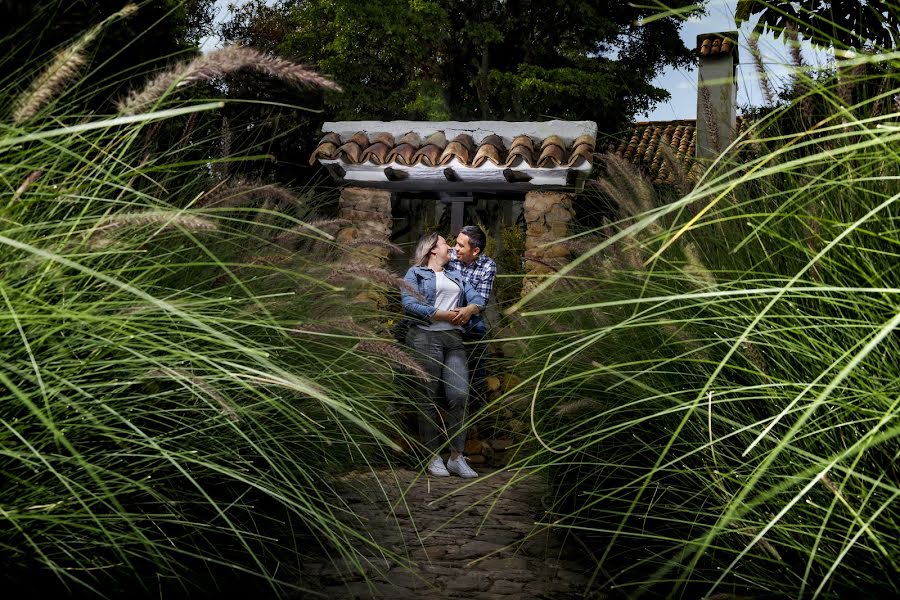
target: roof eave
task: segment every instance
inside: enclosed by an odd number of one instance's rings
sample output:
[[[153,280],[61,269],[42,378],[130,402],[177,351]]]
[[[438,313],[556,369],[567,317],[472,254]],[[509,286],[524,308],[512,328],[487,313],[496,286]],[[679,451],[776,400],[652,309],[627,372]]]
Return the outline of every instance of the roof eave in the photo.
[[[561,190],[573,192],[581,191],[592,167],[590,163],[583,161],[576,166],[531,167],[523,163],[515,168],[487,163],[477,167],[470,167],[455,160],[446,166],[433,167],[422,165],[406,166],[393,163],[389,165],[377,165],[370,163],[353,164],[339,159],[323,159],[319,162],[327,167],[333,177],[341,183],[399,191],[462,192],[497,192],[541,190]]]

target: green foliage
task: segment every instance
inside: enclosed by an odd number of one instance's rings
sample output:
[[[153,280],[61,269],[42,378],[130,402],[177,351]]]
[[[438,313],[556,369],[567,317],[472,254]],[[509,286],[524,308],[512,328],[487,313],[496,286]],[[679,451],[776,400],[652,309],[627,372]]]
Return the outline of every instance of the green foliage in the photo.
[[[377,3],[284,1],[270,6],[260,0],[237,11],[234,20],[222,29],[227,39],[277,50],[286,55],[314,62],[343,86],[346,93],[325,97],[329,112],[342,119],[469,118],[526,120],[550,118],[591,119],[614,128],[669,95],[649,83],[664,65],[686,65],[693,59],[676,34],[682,23],[672,16],[637,26],[635,22],[654,13],[653,9],[624,4],[598,6],[593,2],[529,1],[516,2],[439,0],[428,1],[392,0]],[[691,3],[677,2],[678,7],[685,8]]]
[[[166,0],[162,2],[134,2],[140,9],[115,27],[105,28],[102,37],[89,48],[89,57],[96,57],[87,71],[67,89],[64,96],[69,110],[91,110],[110,112],[111,101],[119,97],[130,87],[145,79],[148,73],[165,66],[174,55],[196,53],[196,45],[212,26],[213,0]],[[50,55],[79,36],[88,28],[99,23],[128,4],[127,0],[68,1],[51,0],[46,2],[20,2],[0,24],[0,39],[3,45],[2,71],[4,80],[4,88],[22,83],[20,75],[23,69],[48,62]]]
[[[124,123],[103,113],[84,116],[80,96],[55,97],[35,116],[13,126],[14,89],[25,89],[44,65],[35,64],[20,72],[0,102],[0,178],[3,230],[0,234],[0,327],[0,388],[4,398],[0,414],[0,577],[5,592],[25,597],[221,595],[238,590],[269,596],[298,592],[293,558],[317,548],[353,561],[372,540],[339,520],[343,500],[329,486],[327,475],[359,461],[384,461],[394,438],[403,438],[387,409],[402,399],[403,354],[384,340],[381,315],[369,305],[352,303],[359,280],[331,272],[343,253],[324,224],[314,225],[317,209],[314,194],[228,179],[224,163],[206,152],[219,137],[220,103],[199,103],[177,94],[165,100],[168,111],[137,115]],[[70,83],[91,97],[98,92],[80,79]],[[178,142],[161,143],[161,132]],[[121,89],[116,79],[104,89]]]
[[[900,39],[900,5],[895,0],[864,2],[857,0],[831,0],[824,2],[817,0],[789,1],[739,0],[735,16],[737,25],[750,20],[752,16],[759,15],[755,28],[760,34],[770,30],[778,37],[783,36],[792,29],[819,46],[834,46],[839,49],[874,47],[881,50],[896,48]]]
[[[524,383],[511,393],[535,398],[535,437],[521,463],[547,470],[556,495],[548,521],[578,536],[596,561],[595,586],[609,585],[631,597],[711,596],[717,593],[787,598],[897,595],[900,560],[896,544],[900,511],[897,464],[898,431],[898,289],[900,202],[898,106],[873,110],[874,96],[848,109],[834,89],[814,88],[819,107],[833,107],[827,119],[797,133],[775,114],[758,121],[742,145],[746,161],[724,161],[684,197],[661,195],[626,163],[610,157],[603,189],[617,210],[617,222],[585,241],[579,255],[550,287],[527,298],[516,313],[523,324],[519,370]],[[900,87],[891,77],[887,98],[897,98]]]

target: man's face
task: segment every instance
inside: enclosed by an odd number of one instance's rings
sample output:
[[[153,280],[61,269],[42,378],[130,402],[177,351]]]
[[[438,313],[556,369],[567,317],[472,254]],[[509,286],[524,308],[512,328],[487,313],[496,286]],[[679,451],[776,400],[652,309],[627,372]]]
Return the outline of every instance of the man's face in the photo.
[[[457,259],[466,264],[472,264],[480,253],[480,248],[474,247],[471,246],[469,238],[466,234],[461,233],[457,235],[455,248]]]

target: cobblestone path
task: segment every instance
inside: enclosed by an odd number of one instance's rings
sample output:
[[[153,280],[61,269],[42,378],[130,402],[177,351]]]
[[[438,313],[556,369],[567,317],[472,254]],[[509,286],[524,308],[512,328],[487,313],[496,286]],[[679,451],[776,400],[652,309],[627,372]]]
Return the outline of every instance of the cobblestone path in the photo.
[[[303,583],[328,598],[351,599],[387,598],[394,599],[464,600],[553,599],[583,598],[583,589],[588,580],[583,565],[564,553],[557,535],[535,524],[542,514],[541,501],[545,486],[539,476],[525,477],[512,471],[481,469],[481,476],[474,480],[428,477],[409,470],[388,470],[349,474],[339,481],[343,497],[352,511],[346,518],[347,523],[367,532],[380,545],[396,555],[392,558],[370,552],[363,568],[367,577],[343,563],[305,563]]]

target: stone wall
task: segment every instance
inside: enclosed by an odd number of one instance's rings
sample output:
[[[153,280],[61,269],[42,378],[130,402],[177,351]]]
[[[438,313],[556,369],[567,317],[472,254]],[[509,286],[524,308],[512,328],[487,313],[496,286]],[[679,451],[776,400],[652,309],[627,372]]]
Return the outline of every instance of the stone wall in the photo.
[[[388,241],[391,234],[393,223],[391,213],[391,192],[379,189],[348,186],[341,190],[338,218],[349,220],[352,224],[338,232],[337,239],[344,244],[357,240],[373,240]],[[355,260],[377,265],[382,264],[388,256],[387,250],[374,247],[368,247],[363,251],[354,256]]]
[[[573,201],[574,193],[533,191],[526,194],[524,205],[524,216],[527,225],[525,247],[525,267],[526,275],[523,282],[522,295],[526,294],[538,284],[540,280],[570,261],[570,251],[566,245],[554,242],[570,235],[570,225],[574,217]]]

